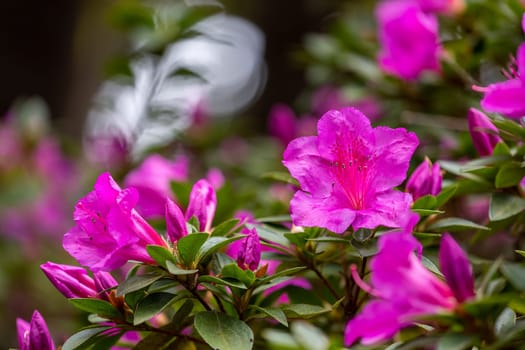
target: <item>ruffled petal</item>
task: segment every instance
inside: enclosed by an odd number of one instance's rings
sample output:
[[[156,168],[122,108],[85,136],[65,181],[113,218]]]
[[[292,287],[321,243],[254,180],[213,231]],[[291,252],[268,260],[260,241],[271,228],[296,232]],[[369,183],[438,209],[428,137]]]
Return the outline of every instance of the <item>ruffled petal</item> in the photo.
[[[355,219],[352,225],[354,229],[365,228],[372,229],[379,226],[392,227],[401,227],[413,201],[410,194],[394,190],[389,190],[376,195],[373,202],[369,207],[369,209],[357,211]]]
[[[483,109],[490,112],[500,113],[511,118],[519,118],[525,115],[525,86],[521,80],[517,79],[514,79],[503,82],[489,85],[485,90],[485,94],[480,103]]]

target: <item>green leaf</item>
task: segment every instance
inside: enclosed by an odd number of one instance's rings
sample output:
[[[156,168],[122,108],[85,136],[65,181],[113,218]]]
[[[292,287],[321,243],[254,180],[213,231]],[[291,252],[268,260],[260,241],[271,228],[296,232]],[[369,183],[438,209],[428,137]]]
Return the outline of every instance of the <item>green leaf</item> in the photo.
[[[174,275],[185,275],[197,273],[200,270],[196,269],[182,269],[180,268],[170,261],[167,261],[167,268],[170,273]]]
[[[314,317],[330,311],[330,310],[317,305],[305,304],[291,304],[283,306],[283,310],[288,317],[293,318],[303,318],[305,319]]]
[[[422,256],[422,264],[429,270],[439,276],[444,277],[440,270],[439,269],[431,260],[424,256]]]
[[[249,326],[244,322],[224,314],[212,311],[208,311],[199,313],[195,315],[194,324],[196,330],[200,334],[204,341],[214,349],[221,350],[249,350],[253,348],[254,337],[253,333]]]
[[[278,215],[265,217],[257,218],[256,220],[257,222],[266,223],[280,223],[287,222],[291,221],[291,218],[289,214],[285,215]]]
[[[235,279],[242,282],[248,289],[252,285],[255,280],[255,274],[250,270],[243,270],[235,263],[228,265],[224,266],[221,271],[221,277],[225,279]]]
[[[285,314],[281,309],[275,308],[264,308],[256,305],[252,305],[251,307],[256,310],[261,312],[266,315],[274,319],[286,327],[288,327],[288,324],[287,319]]]
[[[194,263],[196,257],[199,250],[204,243],[209,237],[209,234],[205,233],[193,233],[178,239],[177,246],[180,259],[183,265],[191,268],[195,268],[197,264]]]
[[[186,318],[190,315],[193,310],[194,303],[193,303],[192,299],[186,299],[180,308],[178,309],[173,317],[171,322],[177,326],[183,324]]]
[[[506,263],[501,265],[500,269],[502,273],[514,287],[521,291],[525,291],[525,268],[523,265],[514,263]]]
[[[284,235],[288,241],[298,247],[304,247],[305,244],[309,236],[309,234],[305,232],[299,232],[295,233],[285,233]]]
[[[517,138],[518,140],[522,139],[521,140],[525,139],[525,129],[519,124],[511,120],[507,119],[493,119],[492,121],[495,126],[502,131]]]
[[[148,245],[146,248],[147,251],[149,256],[153,259],[161,266],[165,268],[166,268],[166,262],[169,261],[175,263],[175,258],[171,252],[167,249],[165,247],[154,245]]]
[[[90,327],[92,328],[87,328],[80,331],[69,337],[66,341],[62,346],[61,350],[72,350],[84,348],[84,347],[89,345],[89,343],[93,342],[93,338],[99,334],[106,331],[112,327]]]
[[[133,350],[144,350],[159,349],[163,349],[165,345],[173,341],[175,337],[169,334],[164,334],[155,332],[149,334],[138,342],[133,348]]]
[[[507,163],[502,166],[499,170],[495,178],[495,188],[501,188],[512,187],[517,185],[525,175],[525,168],[521,167],[520,163],[514,162],[510,162],[512,163]]]
[[[507,307],[500,314],[496,320],[494,327],[495,334],[499,337],[505,334],[511,329],[513,328],[516,323],[516,313],[511,309]]]
[[[87,312],[96,314],[102,317],[105,317],[109,319],[121,319],[122,317],[121,313],[111,304],[104,300],[92,298],[73,298],[68,301],[78,309],[82,310]]]
[[[329,243],[342,243],[347,245],[351,243],[350,240],[350,239],[341,238],[337,237],[319,237],[315,238],[309,238],[308,241],[320,242]]]
[[[246,227],[250,229],[256,228],[260,238],[266,241],[271,242],[287,247],[291,246],[288,240],[287,240],[282,232],[272,228],[271,226],[265,225],[255,225],[247,224]]]
[[[213,283],[221,285],[225,285],[242,289],[247,289],[247,288],[244,283],[240,282],[242,281],[227,279],[223,279],[218,277],[207,275],[205,276],[201,276],[198,278],[198,282],[201,283]]]
[[[489,214],[489,219],[492,221],[498,221],[506,219],[518,214],[525,210],[525,199],[517,196],[501,193],[494,193],[491,197],[490,201]]]
[[[262,284],[267,283],[277,278],[284,276],[294,275],[306,269],[306,267],[294,267],[288,269],[282,270],[271,275],[265,277],[258,280],[258,284]]]
[[[291,324],[292,333],[296,341],[306,350],[325,350],[329,349],[330,341],[326,335],[322,331],[322,330],[309,323],[305,321],[297,321]]]
[[[471,346],[475,339],[473,336],[464,334],[456,333],[448,333],[440,338],[437,344],[437,350],[463,350],[468,348]]]
[[[437,207],[437,201],[435,196],[430,195],[426,195],[419,198],[413,203],[412,208],[413,209],[433,209]]]
[[[233,230],[240,226],[239,225],[240,220],[238,219],[233,218],[226,221],[220,224],[213,228],[212,235],[213,236],[225,236],[233,232]]]
[[[457,190],[457,186],[453,185],[445,188],[441,190],[441,192],[435,197],[436,199],[435,208],[439,208],[443,206],[446,203],[453,197]]]
[[[136,325],[140,324],[150,319],[162,311],[177,299],[176,294],[160,292],[162,293],[156,293],[150,294],[137,303],[134,314],[133,319],[133,324]]]
[[[211,254],[237,240],[244,238],[246,236],[236,236],[231,238],[219,237],[209,237],[200,248],[197,254],[195,259],[197,263],[205,259]]]
[[[372,256],[376,254],[378,250],[377,243],[377,238],[371,239],[369,239],[365,241],[360,241],[353,238],[352,237],[351,242],[352,246],[355,248],[361,257],[368,257]]]
[[[132,292],[137,291],[150,285],[154,282],[165,276],[165,273],[155,273],[148,273],[141,275],[135,275],[130,277],[118,286],[117,291],[117,296],[121,296]]]
[[[174,182],[174,181],[170,183],[172,192],[174,193],[176,198],[177,198],[177,203],[181,205],[180,206],[181,208],[185,208],[188,206],[190,193],[193,185],[191,183],[183,182]]]
[[[282,172],[275,171],[271,172],[267,172],[261,175],[262,178],[265,179],[273,180],[288,183],[296,186],[299,187],[299,185],[298,181],[294,178],[287,172]]]
[[[482,230],[491,230],[488,227],[474,223],[474,222],[464,219],[455,217],[449,217],[451,218],[446,218],[436,221],[429,226],[428,229],[440,232],[451,230],[449,231],[455,231],[471,229]]]
[[[525,251],[523,250],[515,250],[515,252],[523,257],[525,257]]]
[[[420,217],[434,215],[442,214],[445,212],[443,211],[438,210],[422,209],[413,209],[411,210],[420,215]]]

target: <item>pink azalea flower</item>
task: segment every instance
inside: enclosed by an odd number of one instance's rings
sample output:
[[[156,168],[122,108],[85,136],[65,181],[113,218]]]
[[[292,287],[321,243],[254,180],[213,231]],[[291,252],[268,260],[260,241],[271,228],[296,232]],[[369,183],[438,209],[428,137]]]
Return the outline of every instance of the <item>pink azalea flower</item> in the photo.
[[[416,80],[423,71],[429,71],[440,72],[439,55],[442,49],[439,43],[438,32],[438,21],[434,15],[425,13],[416,2],[404,0],[392,0],[380,3],[376,10],[376,16],[379,28],[379,38],[381,45],[381,50],[379,54],[379,64],[384,71],[405,80]]]
[[[363,289],[372,294],[375,298],[370,301],[355,318],[349,321],[345,329],[345,344],[349,346],[361,337],[361,344],[368,345],[387,340],[394,336],[400,329],[411,325],[419,316],[447,311],[452,312],[457,304],[474,297],[472,271],[466,255],[452,238],[447,233],[442,239],[439,257],[441,267],[446,279],[446,283],[439,279],[424,267],[415,251],[421,251],[421,244],[409,233],[417,220],[417,214],[415,221],[413,216],[403,232],[390,233],[382,236],[379,240],[379,253],[371,260],[371,286],[366,285],[359,277],[354,266],[352,272],[356,281]]]
[[[402,216],[408,211],[412,201],[410,194],[392,189],[405,179],[410,159],[418,144],[416,135],[401,128],[393,129],[386,127],[371,128],[369,119],[356,109],[349,108],[329,111],[318,121],[318,136],[303,137],[293,140],[285,150],[283,163],[288,169],[293,177],[299,181],[301,189],[296,192],[290,204],[291,216],[295,225],[323,227],[337,233],[342,233],[351,226],[356,230],[360,228],[375,228],[381,225],[389,227],[399,227]]]
[[[411,194],[414,200],[415,200],[425,195],[436,195],[441,192],[442,182],[442,175],[439,163],[434,163],[434,166],[429,159],[425,157],[424,161],[416,168],[408,180],[406,186],[406,191]]]
[[[474,147],[480,156],[487,156],[492,155],[495,145],[503,140],[498,135],[498,130],[488,117],[480,111],[471,107],[468,114],[468,126]]]
[[[190,220],[194,215],[200,224],[198,228],[200,232],[211,232],[212,224],[217,204],[216,194],[212,185],[206,179],[201,179],[195,183],[191,191],[188,207],[185,216],[186,220]]]
[[[139,201],[137,205],[137,209],[145,218],[160,217],[164,215],[166,197],[175,200],[170,185],[172,181],[182,182],[187,180],[188,176],[188,159],[184,156],[178,156],[176,160],[172,161],[168,160],[157,154],[153,154],[146,158],[139,167],[128,173],[124,180],[125,187],[133,187],[137,189],[139,193]]]
[[[29,323],[22,319],[18,318],[16,322],[17,326],[18,341],[20,350],[54,350],[55,347],[46,323],[41,314],[36,310],[35,310]]]
[[[421,6],[422,10],[428,13],[456,14],[460,12],[464,9],[465,5],[463,0],[417,0],[418,4]]]
[[[94,190],[78,202],[75,208],[74,215],[75,226],[64,235],[63,246],[66,251],[79,261],[81,265],[87,266],[93,271],[111,271],[123,265],[129,260],[135,260],[147,263],[154,263],[147,253],[146,246],[151,245],[167,246],[165,242],[134,208],[138,201],[138,192],[133,188],[121,189],[109,173],[102,173],[95,183]]]
[[[491,84],[486,87],[480,87],[474,86],[473,89],[484,93],[484,96],[480,103],[482,108],[489,112],[499,113],[507,117],[514,118],[519,118],[525,115],[525,42],[518,47],[517,55],[516,68],[510,68],[507,74],[508,80],[502,82]]]
[[[280,141],[282,145],[286,146],[290,141],[297,137],[307,135],[314,131],[316,119],[310,116],[304,116],[298,119],[290,107],[284,104],[276,104],[271,108],[269,119],[269,128],[270,134]]]

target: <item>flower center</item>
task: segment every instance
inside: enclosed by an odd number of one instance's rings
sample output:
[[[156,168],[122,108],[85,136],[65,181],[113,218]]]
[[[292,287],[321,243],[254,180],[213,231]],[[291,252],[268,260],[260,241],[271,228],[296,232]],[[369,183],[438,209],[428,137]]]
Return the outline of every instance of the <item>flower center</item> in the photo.
[[[344,146],[338,141],[334,150],[335,160],[330,163],[330,166],[332,175],[342,188],[349,201],[350,207],[355,210],[359,210],[366,209],[368,204],[366,200],[371,179],[371,170],[370,163],[371,155],[366,154],[367,150],[361,139],[355,139],[350,146]]]

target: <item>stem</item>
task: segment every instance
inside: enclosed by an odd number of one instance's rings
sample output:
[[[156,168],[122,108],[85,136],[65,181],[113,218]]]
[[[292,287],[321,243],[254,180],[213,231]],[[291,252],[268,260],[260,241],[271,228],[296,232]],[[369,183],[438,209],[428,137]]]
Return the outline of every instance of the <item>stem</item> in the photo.
[[[321,273],[315,265],[316,264],[312,264],[310,267],[311,270],[315,272],[315,273],[327,288],[335,299],[335,300],[339,300],[341,298],[340,297],[337,292],[329,282]]]
[[[195,289],[188,289],[191,293],[203,306],[207,311],[212,311],[211,307],[207,304],[205,300],[201,297]]]

